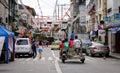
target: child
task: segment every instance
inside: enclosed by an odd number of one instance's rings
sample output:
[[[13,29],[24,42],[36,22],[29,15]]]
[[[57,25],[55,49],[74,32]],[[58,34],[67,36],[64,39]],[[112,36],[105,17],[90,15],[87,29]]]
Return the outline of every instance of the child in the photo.
[[[39,56],[40,60],[42,57],[43,47],[42,46],[42,42],[40,40],[38,48]]]

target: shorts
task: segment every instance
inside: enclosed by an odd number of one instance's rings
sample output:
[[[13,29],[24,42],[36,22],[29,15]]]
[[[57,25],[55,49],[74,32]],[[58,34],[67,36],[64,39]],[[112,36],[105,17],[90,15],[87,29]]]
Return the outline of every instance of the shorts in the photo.
[[[38,49],[39,54],[40,53],[44,51],[42,49]]]
[[[36,53],[36,49],[33,49],[33,52]]]

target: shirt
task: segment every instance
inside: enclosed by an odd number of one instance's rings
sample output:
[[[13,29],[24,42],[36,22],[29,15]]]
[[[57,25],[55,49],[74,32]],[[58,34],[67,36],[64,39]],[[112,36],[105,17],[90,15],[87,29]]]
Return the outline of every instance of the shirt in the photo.
[[[81,43],[82,44],[80,40],[79,39],[75,39],[74,42],[75,49],[76,48],[80,48]]]

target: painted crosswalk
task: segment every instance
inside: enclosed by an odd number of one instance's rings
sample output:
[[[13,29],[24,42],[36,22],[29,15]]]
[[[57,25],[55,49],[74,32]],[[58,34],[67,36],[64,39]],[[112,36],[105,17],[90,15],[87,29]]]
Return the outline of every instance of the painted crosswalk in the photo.
[[[21,63],[29,63],[40,62],[45,61],[45,62],[47,61],[51,61],[52,62],[56,60],[59,62],[60,62],[62,61],[58,58],[60,57],[56,57],[56,59],[53,57],[42,57],[41,59],[38,57],[34,58],[16,58],[15,61]],[[97,62],[99,61],[93,58],[88,57],[84,59],[86,60],[84,61],[89,62]],[[80,59],[76,60],[77,61]]]

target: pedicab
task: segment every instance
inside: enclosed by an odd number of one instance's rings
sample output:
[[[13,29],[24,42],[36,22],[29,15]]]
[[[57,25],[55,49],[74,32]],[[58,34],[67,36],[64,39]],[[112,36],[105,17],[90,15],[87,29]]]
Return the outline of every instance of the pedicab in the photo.
[[[62,55],[61,59],[64,64],[66,60],[73,59],[80,59],[80,60],[83,64],[85,60],[85,56],[82,52],[82,48],[80,49],[71,48],[67,47],[64,46],[62,50]]]

